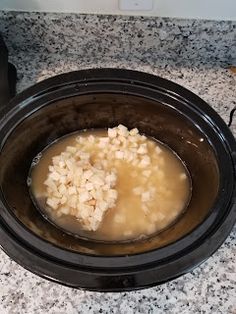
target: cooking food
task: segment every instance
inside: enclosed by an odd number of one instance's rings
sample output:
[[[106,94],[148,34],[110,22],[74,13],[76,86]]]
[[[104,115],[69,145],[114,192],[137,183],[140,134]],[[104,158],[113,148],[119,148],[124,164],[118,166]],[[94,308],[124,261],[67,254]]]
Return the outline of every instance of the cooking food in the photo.
[[[53,222],[71,232],[102,240],[112,240],[116,241],[134,239],[153,234],[165,228],[174,222],[185,209],[190,197],[191,191],[190,179],[186,168],[176,154],[163,144],[140,134],[137,128],[129,130],[123,125],[105,130],[85,130],[79,133],[74,133],[60,139],[47,148],[33,161],[30,181],[32,194],[41,208],[45,210]]]
[[[170,81],[144,73],[120,69],[92,69],[66,73],[37,84],[17,97],[3,111],[0,127],[0,137],[1,149],[0,160],[1,208],[0,245],[11,258],[34,273],[51,280],[76,288],[103,291],[122,291],[148,287],[168,281],[188,272],[211,256],[219,247],[227,237],[235,221],[235,140],[223,121],[203,100],[184,88]],[[95,240],[107,221],[111,222],[112,208],[105,213],[102,223],[96,231],[84,231],[90,239],[85,241],[67,234],[62,228],[57,228],[43,218],[36,209],[36,200],[33,196],[32,185],[27,186],[30,165],[34,157],[44,148],[40,161],[35,160],[33,171],[39,168],[42,181],[42,190],[46,196],[44,181],[46,181],[53,156],[60,155],[67,147],[77,145],[72,138],[72,132],[88,128],[105,128],[109,125],[115,126],[122,122],[131,127],[137,126],[143,134],[153,136],[173,149],[186,165],[191,176],[192,194],[191,199],[183,215],[163,232],[154,234],[141,241],[111,242],[99,242]],[[119,190],[119,183],[122,178],[117,174],[117,180],[114,189]],[[62,215],[57,221],[69,220],[70,215]],[[75,231],[81,235],[77,219],[72,219],[77,222]],[[118,192],[116,203],[116,209],[121,195]],[[107,241],[113,237],[102,237]],[[67,141],[61,135],[68,135]],[[45,197],[41,204],[45,205]]]

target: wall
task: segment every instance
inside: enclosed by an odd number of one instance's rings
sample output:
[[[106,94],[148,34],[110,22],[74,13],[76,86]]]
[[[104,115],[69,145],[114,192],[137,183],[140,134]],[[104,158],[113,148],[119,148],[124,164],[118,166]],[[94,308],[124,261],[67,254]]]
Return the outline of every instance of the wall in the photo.
[[[219,20],[236,20],[236,0],[153,0],[153,9],[150,11],[121,11],[119,8],[119,0],[0,0],[0,10],[27,11],[61,12],[89,13],[102,14],[113,14],[136,15],[169,17],[190,18],[197,18]]]

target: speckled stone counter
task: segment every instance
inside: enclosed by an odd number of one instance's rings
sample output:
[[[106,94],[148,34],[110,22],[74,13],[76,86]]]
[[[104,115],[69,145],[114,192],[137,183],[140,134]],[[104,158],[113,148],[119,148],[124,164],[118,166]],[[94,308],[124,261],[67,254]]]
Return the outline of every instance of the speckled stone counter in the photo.
[[[88,38],[85,45],[80,41],[81,33],[76,37],[75,30],[75,16],[61,19],[57,15],[18,14],[16,19],[15,14],[0,14],[0,29],[7,41],[10,54],[10,61],[16,65],[19,79],[17,88],[18,92],[39,81],[53,75],[74,70],[97,67],[113,67],[133,69],[156,74],[179,83],[197,94],[210,104],[222,117],[227,123],[230,110],[236,105],[236,75],[228,68],[236,60],[235,37],[235,23],[229,22],[179,21],[160,19],[156,19],[155,32],[152,28],[151,41],[147,43],[148,29],[148,23],[152,25],[154,19],[122,18],[106,17],[108,22],[110,18],[111,35],[116,33],[116,37],[111,36],[107,41],[103,38],[104,17],[94,16],[80,17],[80,27],[84,37],[95,35],[94,40]],[[209,259],[191,272],[171,282],[149,289],[126,293],[98,293],[82,291],[64,287],[40,278],[23,269],[2,252],[0,252],[0,314],[29,314],[50,313],[54,314],[95,313],[147,313],[190,314],[194,313],[231,314],[236,314],[236,271],[235,267],[236,251],[236,226],[220,249]],[[174,47],[170,39],[165,42],[165,37],[172,37],[174,25],[184,25],[176,40],[180,45],[184,31],[188,39],[191,37],[191,45],[197,47],[201,50],[210,47],[209,53],[204,58],[204,53],[197,51],[194,58],[182,49],[180,55],[170,51],[166,57],[165,52]],[[191,29],[205,29],[205,35],[200,31],[201,36],[191,35]],[[14,25],[20,25],[19,35],[16,43],[11,36],[18,29]],[[140,36],[138,32],[140,27],[147,32],[142,34],[144,45],[140,43]],[[159,53],[152,40],[157,39],[161,42]],[[29,23],[38,19],[41,27],[31,30],[36,26]],[[42,47],[42,36],[46,36],[49,40]],[[158,25],[164,21],[167,25],[160,31]],[[123,35],[126,29],[132,30],[133,34]],[[36,35],[37,31],[41,38],[31,38],[32,34]],[[236,122],[231,128],[236,135]],[[220,38],[220,29],[224,34],[224,40]],[[106,30],[105,35],[108,36],[110,30]],[[138,27],[129,26],[141,23]],[[21,34],[30,30],[25,36]]]

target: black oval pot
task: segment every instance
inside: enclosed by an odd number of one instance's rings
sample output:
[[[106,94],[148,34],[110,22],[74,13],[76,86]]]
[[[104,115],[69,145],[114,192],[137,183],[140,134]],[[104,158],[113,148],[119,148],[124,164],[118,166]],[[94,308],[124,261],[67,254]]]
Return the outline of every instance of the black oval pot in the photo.
[[[228,128],[216,112],[197,96],[179,85],[158,77],[139,72],[114,69],[95,69],[68,73],[54,77],[37,84],[15,97],[0,113],[0,244],[4,251],[23,267],[45,278],[73,287],[104,291],[123,291],[153,286],[177,277],[187,272],[205,260],[223,243],[233,226],[236,219],[235,188],[235,175],[236,145],[235,140]],[[191,200],[186,212],[176,224],[160,234],[145,240],[130,243],[116,244],[98,243],[74,238],[63,233],[41,217],[31,201],[26,181],[32,159],[45,147],[57,138],[74,131],[86,128],[112,127],[120,123],[124,124],[130,128],[137,127],[140,131],[165,143],[175,151],[185,163],[192,177],[193,191]]]

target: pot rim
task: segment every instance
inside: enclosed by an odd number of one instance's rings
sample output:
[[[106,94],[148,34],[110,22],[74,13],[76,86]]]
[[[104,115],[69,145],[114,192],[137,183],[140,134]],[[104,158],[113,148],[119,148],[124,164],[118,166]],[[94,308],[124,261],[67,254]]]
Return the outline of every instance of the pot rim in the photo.
[[[215,222],[216,214],[219,209],[215,203],[213,212],[198,226],[194,230],[190,232],[192,238],[191,247],[187,240],[188,234],[175,242],[163,247],[152,251],[144,252],[128,256],[98,256],[87,254],[78,253],[63,249],[47,241],[42,239],[29,230],[21,223],[17,222],[17,218],[8,211],[5,203],[0,201],[0,207],[4,208],[1,212],[2,226],[6,225],[13,233],[23,235],[22,242],[37,254],[54,259],[56,263],[64,263],[70,261],[70,265],[78,265],[82,269],[83,267],[91,270],[91,266],[97,269],[103,269],[107,267],[117,271],[123,268],[141,267],[152,264],[157,266],[158,262],[161,266],[165,261],[186,254],[186,249],[191,251],[202,245],[207,236],[212,238],[226,221],[228,221],[228,234],[233,226],[236,217],[235,212],[236,208],[235,201],[236,196],[235,179],[236,142],[231,133],[226,125],[216,112],[200,98],[191,92],[175,83],[159,77],[141,72],[121,69],[90,69],[79,71],[71,72],[53,77],[34,85],[15,97],[2,111],[3,118],[0,121],[0,129],[4,127],[14,116],[18,110],[21,110],[37,99],[46,95],[52,94],[56,90],[64,89],[68,85],[73,85],[77,90],[83,87],[89,82],[94,82],[115,81],[128,83],[132,86],[137,85],[144,86],[150,89],[157,89],[183,100],[196,111],[202,114],[204,121],[214,129],[225,148],[224,157],[224,168],[228,167],[228,179],[231,183],[228,202],[226,205],[225,215],[211,230],[210,226]],[[167,247],[172,253],[168,256],[162,255]],[[143,256],[145,261],[137,265],[137,255],[138,259]],[[5,137],[0,138],[2,144],[10,132],[6,132]],[[28,236],[35,241],[29,243],[25,240]],[[209,253],[205,252],[204,257],[208,257]],[[103,267],[97,265],[102,262]],[[199,237],[194,238],[198,233]],[[7,247],[3,246],[7,252]],[[208,230],[207,234],[204,230]]]

